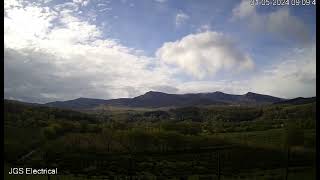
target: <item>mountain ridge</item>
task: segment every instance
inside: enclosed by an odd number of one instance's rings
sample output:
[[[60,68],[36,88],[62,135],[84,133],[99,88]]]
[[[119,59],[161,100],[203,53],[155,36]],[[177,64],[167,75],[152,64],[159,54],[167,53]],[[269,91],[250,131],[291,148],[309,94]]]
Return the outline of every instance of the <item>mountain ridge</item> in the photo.
[[[286,104],[297,105],[309,103],[316,102],[316,97],[312,97],[306,98],[302,97],[299,97],[291,99],[278,102],[274,103],[275,104]]]
[[[174,94],[167,93],[155,91],[149,91],[143,94],[132,98],[128,98],[108,99],[109,100],[102,99],[78,98],[73,100],[63,101],[58,101],[46,103],[43,105],[54,107],[68,108],[75,109],[85,109],[97,107],[102,105],[107,106],[137,107],[160,108],[158,107],[178,106],[176,107],[185,106],[210,105],[256,105],[271,104],[285,100],[285,99],[277,97],[250,92],[242,95],[230,94],[218,91],[214,92],[200,93]]]
[[[62,101],[57,101],[41,104],[33,103],[34,105],[70,109],[92,109],[103,106],[119,107],[140,108],[151,108],[174,107],[196,106],[201,105],[257,105],[280,104],[300,104],[312,102],[316,100],[316,97],[305,98],[299,97],[298,98],[286,99],[252,92],[248,92],[245,94],[240,95],[234,94],[228,94],[220,91],[200,93],[173,94],[156,91],[149,91],[141,95],[131,98],[104,99],[88,98],[82,97],[70,100]]]

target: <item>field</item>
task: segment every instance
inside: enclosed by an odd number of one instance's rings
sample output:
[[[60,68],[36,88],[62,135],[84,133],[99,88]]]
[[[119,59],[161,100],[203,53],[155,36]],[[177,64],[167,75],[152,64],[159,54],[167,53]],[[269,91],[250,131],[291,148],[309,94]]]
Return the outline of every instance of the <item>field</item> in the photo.
[[[43,107],[28,106],[7,101],[5,105],[5,179],[67,179],[210,179],[286,179],[315,179],[315,111],[316,107],[315,103],[300,105],[272,105],[260,107],[189,107],[166,110],[144,111],[130,111],[117,109],[114,113],[110,111],[103,113],[87,113]],[[59,169],[59,174],[50,176],[13,176],[8,174],[10,167],[50,167]]]

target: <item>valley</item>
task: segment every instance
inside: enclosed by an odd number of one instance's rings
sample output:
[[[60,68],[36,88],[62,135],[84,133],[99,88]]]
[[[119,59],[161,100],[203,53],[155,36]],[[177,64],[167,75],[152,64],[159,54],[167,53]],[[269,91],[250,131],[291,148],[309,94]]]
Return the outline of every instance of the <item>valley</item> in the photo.
[[[122,106],[99,105],[86,100],[85,106],[82,98],[81,107],[91,108],[75,108],[74,104],[66,106],[58,103],[60,107],[37,105],[8,100],[4,100],[5,108],[5,168],[18,166],[58,168],[59,175],[49,177],[53,179],[77,179],[81,178],[104,179],[115,177],[122,179],[176,179],[235,179],[239,178],[250,179],[282,179],[287,176],[291,179],[300,178],[308,176],[314,177],[315,161],[315,141],[316,105],[315,98],[292,103],[290,100],[270,101],[270,97],[264,98],[255,96],[256,101],[250,100],[251,104],[238,104],[234,103],[222,104],[172,106],[150,107],[150,102],[157,102],[153,99],[163,95],[152,95],[143,98],[146,106]],[[173,104],[164,99],[166,105]],[[38,179],[48,179],[44,175]]]

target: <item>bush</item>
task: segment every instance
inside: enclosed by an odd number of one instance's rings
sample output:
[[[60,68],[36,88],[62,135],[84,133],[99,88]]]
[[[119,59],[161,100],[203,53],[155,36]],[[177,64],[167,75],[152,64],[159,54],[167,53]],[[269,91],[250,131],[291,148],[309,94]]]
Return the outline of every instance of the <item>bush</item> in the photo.
[[[50,139],[54,139],[55,138],[57,133],[55,128],[53,126],[50,126],[46,127],[43,129],[43,133],[45,137],[45,138]]]

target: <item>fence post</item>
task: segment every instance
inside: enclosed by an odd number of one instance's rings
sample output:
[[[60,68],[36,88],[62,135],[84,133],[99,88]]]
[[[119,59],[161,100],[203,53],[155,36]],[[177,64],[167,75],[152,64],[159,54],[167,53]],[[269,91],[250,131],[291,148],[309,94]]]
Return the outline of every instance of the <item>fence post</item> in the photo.
[[[217,151],[218,155],[218,180],[220,180],[221,174],[221,170],[220,157],[220,151],[219,150]]]
[[[44,159],[43,157],[45,165],[48,169],[48,163],[49,165],[48,161],[49,163],[48,157],[48,153],[49,152],[45,151],[44,155]],[[47,180],[50,180],[51,179],[49,174],[47,174]]]
[[[288,146],[287,151],[287,158],[286,169],[285,180],[289,179],[288,178],[289,163],[290,157],[290,146]]]
[[[132,179],[133,173],[133,162],[132,155],[130,155],[129,162],[130,163],[129,166],[129,179],[132,180],[133,178]]]

